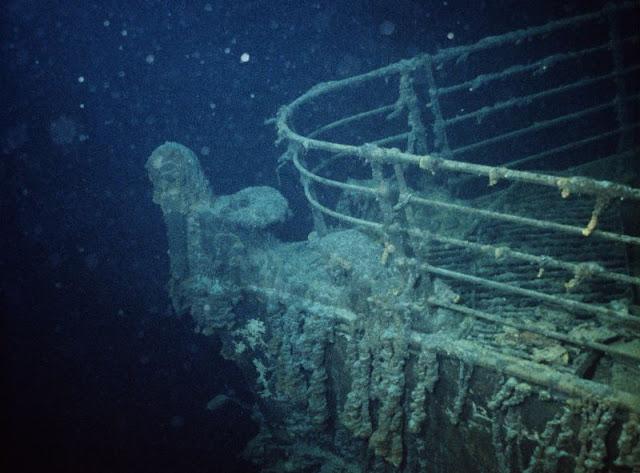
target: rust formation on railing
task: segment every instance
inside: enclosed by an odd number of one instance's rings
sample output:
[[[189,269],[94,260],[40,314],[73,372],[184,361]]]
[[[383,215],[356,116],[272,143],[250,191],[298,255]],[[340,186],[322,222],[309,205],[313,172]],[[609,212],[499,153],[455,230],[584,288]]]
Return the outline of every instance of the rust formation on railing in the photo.
[[[473,339],[505,355],[535,360],[535,352],[521,344],[503,342],[516,331],[523,341],[531,333],[577,349],[640,363],[640,355],[616,347],[610,342],[635,340],[640,332],[638,304],[640,238],[630,216],[640,201],[637,170],[640,91],[639,36],[625,19],[629,11],[637,15],[637,3],[610,4],[600,11],[488,38],[471,45],[450,48],[406,60],[352,78],[319,84],[278,112],[276,123],[280,140],[288,144],[281,163],[291,162],[300,174],[304,192],[312,208],[317,232],[325,232],[330,224],[354,226],[377,235],[381,243],[381,264],[396,264],[415,277],[441,281],[449,287],[448,297],[432,295],[413,301],[412,310],[427,312],[437,306],[476,320]]]

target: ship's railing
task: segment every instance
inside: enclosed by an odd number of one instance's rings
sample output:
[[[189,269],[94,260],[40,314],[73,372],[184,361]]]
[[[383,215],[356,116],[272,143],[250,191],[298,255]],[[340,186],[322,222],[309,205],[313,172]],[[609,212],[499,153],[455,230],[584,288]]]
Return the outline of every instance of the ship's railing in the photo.
[[[635,337],[640,329],[640,317],[632,310],[640,279],[628,254],[637,254],[640,237],[625,228],[625,212],[633,211],[640,198],[631,166],[638,166],[638,141],[640,90],[639,37],[633,25],[639,17],[638,3],[607,4],[602,10],[484,39],[472,45],[454,47],[399,62],[365,74],[317,85],[279,111],[276,121],[280,140],[288,143],[282,162],[291,162],[299,172],[304,191],[313,211],[316,230],[323,233],[332,220],[379,234],[383,244],[381,262],[398,257],[414,270],[449,282],[458,296],[453,301],[434,295],[418,305],[440,307],[498,326],[536,333],[562,343],[638,362],[639,357],[594,339],[567,333],[561,323],[554,329],[529,316],[541,307],[554,307],[578,321],[593,320],[618,329],[622,336]]]

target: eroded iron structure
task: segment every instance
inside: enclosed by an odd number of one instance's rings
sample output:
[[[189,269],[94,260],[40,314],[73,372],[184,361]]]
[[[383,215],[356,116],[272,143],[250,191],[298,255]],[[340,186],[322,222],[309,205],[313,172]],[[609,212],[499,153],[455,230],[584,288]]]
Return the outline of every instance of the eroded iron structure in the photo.
[[[288,203],[275,188],[252,187],[230,196],[213,196],[193,152],[170,142],[156,148],[147,165],[167,225],[171,268],[170,294],[177,312],[192,314],[201,332],[221,337],[224,356],[238,363],[260,400],[253,411],[262,428],[245,453],[267,472],[640,472],[640,317],[638,306],[640,275],[638,128],[639,122],[638,3],[609,4],[604,10],[423,55],[359,76],[318,85],[279,112],[274,122],[287,149],[279,164],[294,164],[314,215],[315,228],[306,242],[281,242],[270,231],[288,218]]]

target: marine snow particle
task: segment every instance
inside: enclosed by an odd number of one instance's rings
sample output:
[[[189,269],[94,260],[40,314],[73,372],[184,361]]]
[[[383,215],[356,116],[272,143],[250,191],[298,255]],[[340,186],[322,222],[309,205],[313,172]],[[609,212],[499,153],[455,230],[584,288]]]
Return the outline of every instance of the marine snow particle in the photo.
[[[83,76],[79,76],[77,79],[78,82],[80,83],[84,83],[85,79],[85,77]]]
[[[53,142],[58,145],[69,145],[74,141],[78,133],[78,126],[74,120],[66,116],[62,115],[50,123],[49,132]]]
[[[383,36],[388,36],[392,35],[395,31],[396,27],[394,23],[388,20],[385,20],[380,24],[379,29],[380,34],[385,35]]]
[[[240,61],[241,63],[245,63],[249,62],[250,58],[250,56],[249,54],[245,52],[240,57]]]
[[[446,37],[448,38],[446,39],[453,40],[455,36],[453,32],[449,32],[450,33],[447,33]]]
[[[148,54],[145,58],[146,63],[149,64],[153,64],[155,60],[155,56],[152,54]]]

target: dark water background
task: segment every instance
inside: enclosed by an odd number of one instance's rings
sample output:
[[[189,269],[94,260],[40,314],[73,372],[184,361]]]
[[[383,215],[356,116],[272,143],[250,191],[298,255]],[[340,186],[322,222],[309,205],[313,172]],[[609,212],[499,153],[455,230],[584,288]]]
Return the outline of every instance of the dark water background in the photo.
[[[183,1],[95,2],[11,0],[1,6],[0,200],[0,308],[2,312],[2,423],[7,435],[3,442],[2,471],[125,472],[211,472],[254,471],[236,456],[257,430],[248,413],[235,405],[211,413],[204,408],[209,398],[232,389],[248,403],[253,399],[238,371],[219,357],[215,339],[194,334],[190,320],[172,315],[165,287],[168,276],[167,244],[160,210],[151,202],[151,190],[143,165],[153,149],[166,140],[178,141],[196,150],[217,194],[230,193],[255,184],[276,185],[275,165],[281,151],[274,146],[275,132],[263,121],[315,83],[360,73],[418,53],[475,41],[483,37],[597,8],[598,2],[438,1]],[[280,190],[289,198],[295,214],[285,238],[304,238],[312,225],[294,173],[285,170]]]

